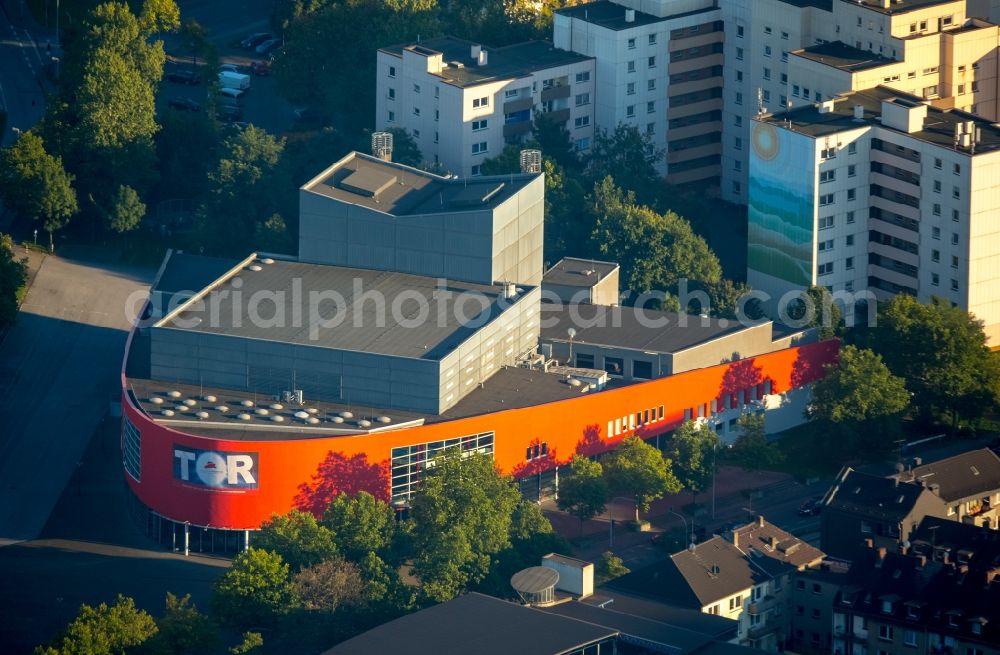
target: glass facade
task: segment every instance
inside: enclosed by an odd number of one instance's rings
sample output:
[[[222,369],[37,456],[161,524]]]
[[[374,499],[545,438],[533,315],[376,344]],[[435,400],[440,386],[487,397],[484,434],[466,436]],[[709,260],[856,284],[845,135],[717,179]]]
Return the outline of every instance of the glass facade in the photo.
[[[126,471],[130,476],[138,482],[141,481],[141,434],[137,428],[131,422],[128,417],[123,415],[122,420],[122,450],[123,464]]]
[[[481,434],[459,437],[443,441],[430,442],[392,449],[391,457],[391,494],[393,500],[411,498],[420,479],[422,472],[430,466],[435,458],[454,448],[460,448],[463,454],[477,452],[492,456],[494,451],[494,432],[487,432]]]
[[[138,528],[163,547],[174,552],[184,553],[186,548],[189,553],[212,554],[231,557],[243,551],[251,540],[250,531],[197,526],[172,520],[162,516],[146,507],[129,489],[127,495],[129,510]]]

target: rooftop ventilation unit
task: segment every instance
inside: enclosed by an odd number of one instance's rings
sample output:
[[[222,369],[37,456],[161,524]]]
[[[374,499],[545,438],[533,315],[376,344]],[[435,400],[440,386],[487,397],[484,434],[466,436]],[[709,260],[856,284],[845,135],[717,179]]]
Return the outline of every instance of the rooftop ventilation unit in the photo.
[[[542,172],[542,154],[541,150],[535,149],[525,149],[520,152],[520,169],[522,173],[538,173]]]
[[[372,135],[372,155],[385,161],[392,161],[393,143],[393,135],[389,132],[374,132]]]
[[[555,602],[555,588],[559,581],[560,573],[551,568],[538,566],[525,569],[513,575],[510,582],[513,588],[527,605],[535,605],[542,606],[549,605]]]

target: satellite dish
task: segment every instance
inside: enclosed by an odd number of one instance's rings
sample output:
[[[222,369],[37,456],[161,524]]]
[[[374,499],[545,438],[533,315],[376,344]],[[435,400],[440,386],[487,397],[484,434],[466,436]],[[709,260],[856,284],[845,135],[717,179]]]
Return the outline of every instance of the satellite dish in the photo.
[[[571,327],[567,331],[567,333],[570,339],[574,339],[577,333],[576,329]]]

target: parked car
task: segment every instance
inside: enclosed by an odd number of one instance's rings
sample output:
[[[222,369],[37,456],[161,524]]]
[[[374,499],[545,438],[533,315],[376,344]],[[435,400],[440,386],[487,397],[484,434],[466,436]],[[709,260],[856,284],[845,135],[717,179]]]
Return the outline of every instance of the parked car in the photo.
[[[202,108],[200,104],[188,98],[172,98],[168,100],[168,107],[176,109],[180,111],[200,112]]]
[[[269,61],[254,61],[251,65],[251,69],[254,74],[258,76],[265,76],[269,75],[271,66]]]
[[[806,501],[798,508],[798,514],[802,516],[812,516],[817,515],[821,512],[823,497],[819,497],[813,498]]]
[[[219,89],[219,95],[223,98],[228,99],[233,101],[237,101],[241,99],[244,94],[244,90],[228,87],[223,87]]]
[[[200,84],[201,78],[195,71],[178,70],[180,71],[173,71],[167,74],[168,81],[176,83],[194,85]]]
[[[265,55],[281,46],[281,41],[278,39],[269,39],[256,46],[255,52],[262,55]]]
[[[233,123],[242,120],[242,109],[236,105],[226,104],[218,105],[217,113],[220,120]]]
[[[219,71],[222,72],[240,73],[239,67],[234,64],[223,64],[219,66]]]
[[[272,39],[273,35],[270,33],[256,33],[248,36],[241,41],[241,46],[245,49],[252,49],[265,41]]]

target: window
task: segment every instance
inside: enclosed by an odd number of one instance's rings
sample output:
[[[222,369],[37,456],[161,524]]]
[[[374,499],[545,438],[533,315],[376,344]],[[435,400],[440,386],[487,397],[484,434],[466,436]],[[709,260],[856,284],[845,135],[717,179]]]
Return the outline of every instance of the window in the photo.
[[[823,148],[820,153],[823,160],[831,159],[836,158],[836,152],[837,152],[835,147]]]
[[[955,210],[952,210],[952,219],[955,223],[959,221],[959,212],[956,208]]]
[[[734,117],[734,125],[737,127],[742,127],[742,116],[738,115]]]
[[[635,62],[636,61],[632,60],[627,62],[627,72],[632,73],[634,73],[636,69]]]
[[[626,107],[626,115],[630,118],[635,116],[635,105],[630,105]]]
[[[854,201],[856,198],[856,189],[852,188],[847,190],[847,200],[850,201]]]
[[[854,266],[854,259],[853,257],[849,257],[845,259],[845,269],[848,270],[853,270]]]
[[[849,165],[848,167],[848,171],[847,173],[848,177],[855,177],[856,175],[856,165]]]
[[[959,187],[955,186],[954,185],[952,195],[953,199],[960,199],[960,191]]]
[[[736,51],[736,59],[739,60],[743,60],[744,58],[744,53],[743,48],[737,48]]]
[[[656,81],[655,79],[651,79],[647,81],[647,90],[650,91],[654,91],[656,86]]]
[[[654,34],[649,34],[648,37],[648,45],[655,45],[657,41],[657,36],[654,32]]]
[[[765,44],[764,49],[764,56],[767,57],[771,57],[772,55],[772,50],[771,46]]]
[[[951,279],[951,290],[956,292],[959,291],[959,285],[958,280],[954,279]]]
[[[820,196],[819,201],[819,206],[824,206],[829,205],[834,203],[834,193],[824,194]]]
[[[590,104],[590,93],[583,93],[581,94],[577,94],[575,98],[575,105],[578,107],[588,105]]]
[[[788,62],[788,58],[789,54],[788,51],[783,51],[781,57],[782,62]]]
[[[811,617],[814,619],[819,619],[821,615],[821,613],[820,609],[816,608],[815,608],[811,610]]]
[[[961,95],[965,93],[965,85],[963,84],[958,84],[957,87],[957,94]]]
[[[796,588],[799,590],[804,590],[805,588],[805,582],[802,580],[797,580],[796,583]]]
[[[961,174],[961,165],[957,163],[956,162],[953,166],[953,172],[956,176]]]
[[[387,90],[387,95],[388,99],[393,100],[396,98],[395,89],[391,87],[390,86]]]
[[[488,128],[488,119],[480,119],[482,120],[472,121],[472,131],[479,131],[484,130]]]
[[[873,530],[872,529],[872,524],[867,521],[862,520],[861,523],[860,529],[863,534],[872,534]]]
[[[936,193],[941,193],[942,189],[942,185],[940,180],[934,180],[933,185],[933,191]]]
[[[618,376],[622,376],[624,373],[624,361],[622,358],[614,357],[604,357],[604,369],[609,375]]]
[[[734,149],[738,150],[742,150],[743,146],[743,142],[741,137],[734,137]]]
[[[766,80],[770,80],[771,78],[771,69],[765,67],[763,73],[764,79]]]
[[[853,211],[850,211],[846,212],[846,221],[849,225],[855,222],[855,212]]]
[[[440,94],[440,88],[435,86],[434,91],[434,96],[435,98],[439,98]]]
[[[414,138],[419,140],[420,138],[420,130],[416,129],[414,129],[413,132],[413,136]]]
[[[821,217],[818,221],[818,227],[820,230],[834,227],[834,216],[827,216],[825,217]]]
[[[575,366],[579,368],[593,369],[595,364],[594,358],[594,354],[577,353],[575,357]]]
[[[768,26],[765,26],[764,29],[764,33],[770,35],[772,32],[772,28]]]
[[[733,165],[734,171],[738,172],[742,172],[743,168],[742,165],[742,161],[737,159],[738,160],[734,160]]]
[[[635,95],[636,91],[636,86],[634,82],[628,82],[627,85],[626,91],[627,95]]]
[[[629,38],[627,41],[627,48],[630,49],[635,49],[636,47],[636,39],[634,38]]]
[[[577,151],[585,151],[589,149],[590,140],[589,136],[576,140],[574,146]]]
[[[735,94],[735,104],[740,105],[744,104],[743,103],[743,95],[740,91]]]
[[[648,101],[647,104],[647,113],[654,113],[655,111],[655,101]]]
[[[650,56],[647,61],[648,67],[649,68],[655,68],[656,66],[656,57],[654,56]]]
[[[421,92],[421,88],[419,84],[414,83],[413,85],[413,89],[414,93],[418,94]]]
[[[829,262],[824,264],[819,264],[817,268],[817,276],[824,276],[833,273],[834,269],[833,262]]]
[[[782,73],[780,77],[780,83],[783,85],[787,85],[788,81],[788,77],[786,73]]]
[[[483,108],[489,106],[489,97],[474,98],[472,104],[473,108]]]
[[[435,121],[439,121],[440,116],[440,112],[439,110],[435,110],[435,114],[434,119]]]
[[[855,241],[855,239],[854,235],[847,235],[845,239],[845,245],[849,247],[854,245]]]
[[[472,154],[481,154],[487,152],[488,148],[488,143],[484,141],[483,142],[473,143],[472,146]]]
[[[932,250],[931,256],[932,262],[936,262],[934,263],[940,262],[940,251],[935,249],[936,250]]]
[[[396,77],[396,70],[395,66],[390,66],[388,71],[388,75],[391,79]]]
[[[708,612],[709,614],[718,615],[720,614],[720,608],[719,604],[716,604],[710,607]]]
[[[893,640],[894,632],[893,627],[883,624],[879,625],[879,639],[889,641]]]
[[[852,155],[857,153],[857,143],[855,142],[851,142],[848,146],[848,155]]]
[[[934,286],[939,286],[940,280],[940,276],[936,273],[932,273],[931,276],[931,284]]]
[[[800,89],[799,85],[793,85],[792,88],[792,95],[796,97],[800,95]]]
[[[413,110],[413,115],[418,117],[421,115],[421,111],[419,107],[414,107]]]
[[[395,112],[393,111],[388,111],[388,122],[395,122]]]
[[[729,599],[729,610],[732,611],[743,606],[743,601],[742,595],[738,595]]]
[[[439,141],[439,133],[440,132],[436,131],[434,133],[434,143],[438,143]]]
[[[936,226],[932,227],[932,238],[940,240],[941,236],[941,231],[940,227]],[[939,215],[940,211],[934,212]]]
[[[744,26],[738,24],[737,29],[737,37],[742,38],[744,35]]]
[[[576,73],[575,79],[576,83],[582,83],[590,81],[590,71],[585,71],[583,72]]]
[[[789,33],[784,31],[782,31],[781,34],[781,39],[784,40],[788,40],[789,38]]]
[[[952,233],[951,236],[951,244],[954,245],[959,245],[959,235],[956,233]]]
[[[941,215],[941,205],[938,203],[934,203],[932,207],[932,212],[933,210],[934,215],[939,216]],[[935,228],[936,229],[940,230],[938,229],[940,228]]]
[[[831,239],[828,240],[820,241],[817,247],[819,252],[824,252],[833,249],[834,245],[834,241]]]
[[[632,367],[632,375],[634,378],[647,379],[652,379],[652,362],[639,360],[634,360]],[[648,423],[648,419],[643,421]],[[648,416],[648,409],[646,413]]]
[[[505,91],[505,99],[515,98],[520,95],[520,90],[516,89],[509,89]],[[577,74],[578,82],[581,74]]]
[[[952,256],[951,261],[951,267],[957,269],[959,266],[959,260],[958,256]]]
[[[123,450],[122,452],[124,468],[130,476],[138,482],[141,482],[141,433],[134,425],[126,415],[122,421],[123,440]]]
[[[590,123],[590,118],[589,114],[584,116],[580,116],[575,118],[574,123],[575,128],[587,127]]]
[[[764,90],[762,96],[763,101],[766,103],[766,102],[770,102],[770,91],[768,90]]]

